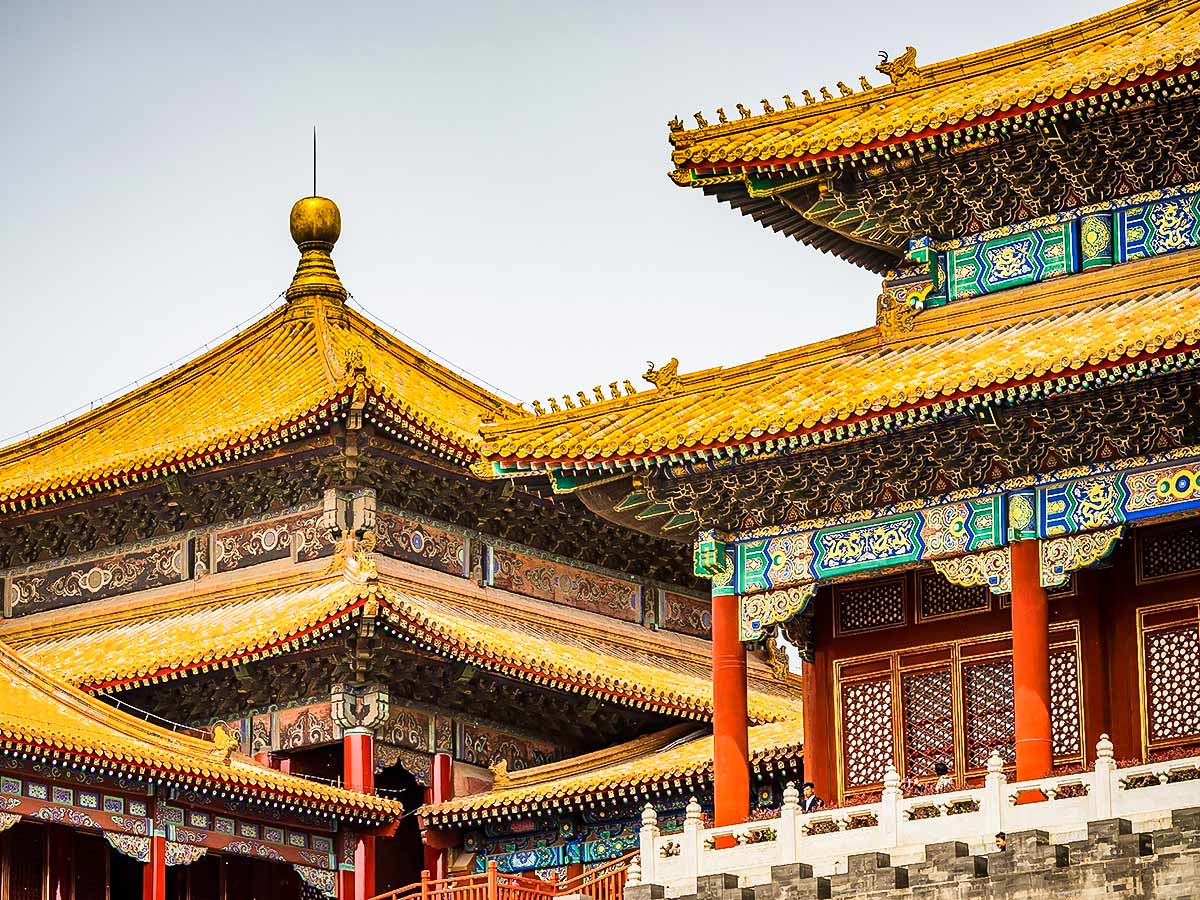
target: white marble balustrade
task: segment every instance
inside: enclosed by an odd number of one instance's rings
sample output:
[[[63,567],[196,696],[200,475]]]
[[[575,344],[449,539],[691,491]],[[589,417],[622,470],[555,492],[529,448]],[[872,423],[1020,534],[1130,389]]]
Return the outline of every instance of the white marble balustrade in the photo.
[[[725,873],[740,875],[743,887],[768,882],[772,865],[807,862],[818,876],[844,872],[848,855],[876,851],[890,853],[894,865],[920,861],[926,844],[961,840],[975,853],[991,852],[997,831],[1014,832],[1037,829],[1049,832],[1059,842],[1085,837],[1088,822],[1118,817],[1132,820],[1136,831],[1169,825],[1171,810],[1200,805],[1200,756],[1117,769],[1111,743],[1105,734],[1098,743],[1095,767],[1080,773],[1022,782],[1008,782],[1000,755],[993,753],[983,787],[905,798],[895,766],[888,765],[881,802],[801,814],[797,789],[789,783],[779,817],[718,828],[704,828],[700,806],[694,799],[688,806],[682,833],[661,834],[652,805],[643,811],[638,864],[631,883],[664,885],[668,897],[694,893],[697,876]],[[1018,796],[1032,797],[1034,802],[1017,802]]]

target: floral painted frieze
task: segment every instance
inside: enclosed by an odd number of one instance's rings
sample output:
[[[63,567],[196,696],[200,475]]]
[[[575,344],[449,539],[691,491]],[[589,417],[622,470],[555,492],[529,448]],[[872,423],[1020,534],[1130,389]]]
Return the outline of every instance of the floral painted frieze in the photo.
[[[494,586],[517,593],[632,622],[640,622],[642,617],[642,598],[640,584],[497,546],[491,549],[490,583]]]
[[[83,601],[97,600],[179,582],[185,578],[183,541],[168,543],[119,554],[16,575],[11,578],[11,595],[13,616],[19,616],[57,608]]]

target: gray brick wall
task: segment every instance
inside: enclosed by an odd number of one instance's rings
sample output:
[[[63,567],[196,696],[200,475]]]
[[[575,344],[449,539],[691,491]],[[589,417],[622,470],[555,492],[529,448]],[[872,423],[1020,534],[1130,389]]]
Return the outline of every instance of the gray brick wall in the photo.
[[[1115,819],[1089,823],[1087,839],[1063,844],[1052,844],[1046,831],[1010,832],[1006,851],[972,856],[966,844],[953,842],[925,846],[925,861],[893,867],[887,854],[873,853],[849,856],[845,873],[815,878],[809,865],[773,866],[771,883],[749,888],[739,887],[735,875],[716,875],[699,878],[696,895],[679,900],[807,900],[821,898],[888,900],[1045,900],[1049,898],[1077,898],[1083,900],[1120,896],[1124,900],[1200,900],[1200,807],[1174,811],[1170,828],[1135,834],[1128,820]],[[663,900],[663,888],[651,884],[627,887],[624,900]]]

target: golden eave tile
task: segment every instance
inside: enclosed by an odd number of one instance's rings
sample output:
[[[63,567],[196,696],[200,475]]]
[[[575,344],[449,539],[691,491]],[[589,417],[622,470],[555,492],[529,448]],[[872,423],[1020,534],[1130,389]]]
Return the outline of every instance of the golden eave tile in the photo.
[[[649,790],[663,781],[709,776],[713,758],[711,734],[682,741],[683,732],[671,730],[642,738],[599,753],[512,773],[508,784],[486,792],[423,807],[418,811],[423,821],[430,824],[448,823],[467,818],[473,821],[499,814],[523,813],[549,802],[560,804],[570,801],[580,802],[609,792],[636,789]],[[782,721],[754,726],[749,731],[751,765],[801,753],[802,729],[800,721]],[[611,759],[606,763],[603,757],[606,753]]]
[[[258,792],[336,812],[366,813],[377,822],[398,819],[403,811],[401,805],[390,800],[349,791],[277,772],[235,754],[227,758],[212,742],[166,730],[119,711],[50,676],[4,644],[0,643],[0,748],[24,747],[31,751],[59,753],[85,760],[100,760],[103,765],[120,765],[193,784],[228,785],[238,790]]]
[[[0,624],[0,636],[58,677],[93,691],[110,691],[294,650],[327,637],[374,600],[381,623],[400,638],[431,647],[433,652],[525,681],[696,720],[711,718],[712,696],[708,642],[632,626],[600,616],[473,585],[465,580],[388,560],[379,579],[361,585],[336,574],[308,572],[258,583],[225,586],[208,596],[135,598],[92,611],[86,603]],[[751,665],[749,711],[755,722],[800,718],[799,689],[775,680],[756,658]]]

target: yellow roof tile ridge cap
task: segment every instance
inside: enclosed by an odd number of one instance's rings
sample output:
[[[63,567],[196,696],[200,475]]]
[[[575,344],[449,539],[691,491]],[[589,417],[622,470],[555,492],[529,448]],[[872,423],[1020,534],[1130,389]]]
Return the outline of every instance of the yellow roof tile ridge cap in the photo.
[[[315,296],[313,300],[311,311],[314,332],[315,352],[319,355],[328,384],[333,392],[337,393],[345,387],[348,374],[344,361],[338,358],[330,333],[331,325],[326,314],[324,296]],[[308,314],[307,309],[304,314]]]
[[[168,731],[95,699],[49,673],[30,664],[16,651],[0,642],[0,667],[7,668],[22,682],[30,685],[33,690],[61,703],[78,714],[80,719],[113,729],[126,739],[141,740],[153,746],[162,741],[170,752],[178,752],[182,749],[201,748],[207,753],[215,749],[216,744],[186,735]]]
[[[1028,63],[1052,53],[1060,53],[1111,35],[1134,32],[1151,17],[1193,4],[1196,0],[1135,0],[1129,3],[1050,30],[1002,44],[920,66],[922,75],[931,75],[935,85],[924,81],[903,93],[944,85],[947,81],[937,81],[937,75],[947,74],[949,82],[990,74],[1021,62]],[[1130,20],[1130,13],[1140,13],[1138,18]],[[971,63],[984,64],[975,68],[968,68]]]
[[[530,414],[518,419],[491,423],[481,428],[485,443],[485,457],[498,455],[486,451],[494,448],[494,439],[503,435],[544,429],[548,425],[560,423],[564,424],[618,410],[631,409],[684,398],[718,383],[725,387],[740,386],[758,380],[769,380],[779,373],[768,369],[784,359],[806,353],[828,351],[830,360],[845,352],[844,344],[853,338],[871,344],[863,350],[877,348],[880,343],[878,326],[873,325],[868,327],[796,347],[775,352],[753,360],[728,366],[719,365],[679,375],[680,386],[677,390],[666,392],[652,388],[624,396],[539,416]],[[796,367],[828,361],[822,358],[796,362]]]
[[[223,361],[236,350],[260,340],[285,318],[287,307],[282,305],[273,308],[256,321],[216,346],[182,363],[143,385],[116,397],[65,422],[0,448],[0,471],[8,463],[21,459],[32,453],[40,453],[72,436],[67,432],[74,432],[85,424],[91,428],[108,421],[111,417],[131,405],[137,405],[167,384],[185,377],[194,378],[208,368]]]

